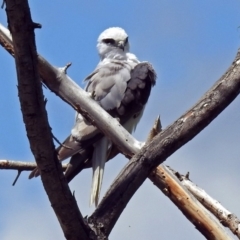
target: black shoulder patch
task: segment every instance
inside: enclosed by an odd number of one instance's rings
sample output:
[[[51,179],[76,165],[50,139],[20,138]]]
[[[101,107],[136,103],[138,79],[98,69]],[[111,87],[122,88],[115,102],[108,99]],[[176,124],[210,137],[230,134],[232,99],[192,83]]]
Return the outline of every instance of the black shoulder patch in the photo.
[[[132,116],[137,113],[141,111],[146,103],[147,103],[151,90],[152,86],[154,86],[156,82],[156,74],[150,63],[146,62],[142,62],[137,65],[136,66],[131,72],[131,77],[127,84],[127,87],[123,98],[119,107],[108,112],[114,117],[117,117],[121,119],[121,124],[123,124]]]

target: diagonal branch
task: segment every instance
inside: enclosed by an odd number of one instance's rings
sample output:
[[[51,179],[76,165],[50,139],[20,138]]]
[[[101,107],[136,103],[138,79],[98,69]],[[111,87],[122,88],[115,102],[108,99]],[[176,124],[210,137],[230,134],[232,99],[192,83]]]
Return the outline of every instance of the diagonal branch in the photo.
[[[149,178],[178,208],[185,216],[189,221],[193,223],[198,230],[208,239],[229,239],[228,235],[225,228],[221,225],[217,219],[212,217],[212,216],[189,192],[183,185],[173,172],[169,170],[169,168],[162,164],[150,172]],[[151,131],[148,137],[148,142],[160,132],[162,131],[159,117],[155,122],[154,126]]]
[[[129,201],[136,191],[149,175],[151,171],[168,158],[172,154],[182,146],[188,142],[207,126],[215,118],[236,98],[240,91],[240,52],[238,52],[236,58],[229,69],[202,98],[193,107],[167,128],[156,136],[151,142],[146,144],[129,162],[115,180],[103,199],[99,206],[90,218],[90,221],[98,225],[102,225],[106,235],[109,235],[114,225]]]
[[[40,79],[37,66],[37,56],[35,43],[34,28],[39,25],[32,22],[28,2],[27,0],[6,0],[6,11],[11,32],[13,39],[14,51],[17,73],[19,98],[24,121],[31,149],[38,165],[42,173],[41,176],[44,187],[47,193],[52,206],[57,216],[65,236],[68,239],[89,239],[90,230],[86,226],[73,196],[63,175],[60,163],[59,163],[53,142],[52,137],[51,129],[48,122]]]
[[[223,225],[229,228],[232,232],[234,234],[240,239],[240,221],[237,217],[237,216],[232,213],[222,206],[218,201],[214,199],[210,196],[202,189],[196,185],[187,177],[175,172],[175,174],[181,182],[183,186],[185,186],[192,195],[196,197],[201,204],[207,208],[210,212],[216,216],[222,224]]]
[[[170,169],[162,164],[155,169],[149,176],[150,179],[155,182],[157,187],[173,202],[186,217],[189,221],[193,223],[198,230],[209,240],[222,239],[226,240],[231,239],[228,234],[226,230],[218,220],[212,216],[212,214],[200,203],[198,201],[182,184],[179,180]]]

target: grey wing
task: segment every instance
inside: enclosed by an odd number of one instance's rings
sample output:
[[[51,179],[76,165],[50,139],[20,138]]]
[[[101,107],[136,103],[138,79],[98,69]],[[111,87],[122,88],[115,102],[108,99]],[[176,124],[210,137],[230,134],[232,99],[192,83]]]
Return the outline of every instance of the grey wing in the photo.
[[[97,69],[96,74],[92,75],[87,86],[86,91],[94,93],[94,99],[107,111],[119,107],[124,96],[127,87],[127,83],[131,76],[131,71],[132,67],[128,64],[121,61],[113,61],[109,63],[104,65]]]
[[[156,81],[156,74],[150,63],[144,62],[135,66],[130,72],[130,77],[127,83],[124,94],[121,98],[121,102],[115,101],[119,106],[107,111],[114,117],[119,118],[122,125],[126,124],[131,118],[136,118],[142,112],[151,92],[151,88],[155,85]],[[92,154],[93,150],[89,150],[90,146],[83,151],[71,158],[69,165],[69,171],[66,171],[66,175],[67,181],[71,181],[82,169],[86,168],[91,167],[91,154],[90,157],[83,159],[86,154],[86,150]],[[112,146],[108,153],[108,160],[114,157],[118,154],[118,150],[116,146]],[[92,90],[91,83],[90,81],[87,90],[89,91]],[[112,95],[107,96],[107,93],[105,96],[109,97],[108,101],[110,101]],[[102,99],[99,98],[100,104]],[[100,95],[96,95],[97,98]]]
[[[109,63],[101,66],[94,71],[87,79],[89,81],[85,91],[92,93],[94,98],[100,105],[104,109],[109,112],[119,107],[126,91],[127,83],[131,76],[131,66],[128,64],[124,64],[119,61],[113,61]],[[102,136],[98,129],[91,125],[87,126],[87,122],[79,114],[78,121],[72,131],[72,135],[77,141],[76,145],[80,147],[79,145],[90,140],[92,141],[94,137],[96,142],[99,138],[95,136]],[[79,148],[80,152],[71,158],[68,168],[64,174],[69,182],[84,166],[90,162],[92,158],[93,150],[88,150],[93,146],[87,145],[90,147],[84,148]]]
[[[140,63],[133,68],[129,64],[125,64],[121,62],[114,61],[114,62],[103,65],[99,67],[86,79],[88,82],[86,89],[86,91],[93,93],[94,98],[112,116],[120,119],[120,123],[123,125],[131,118],[135,118],[143,109],[147,101],[150,94],[151,88],[155,83],[156,75],[151,65],[146,62]],[[67,180],[69,181],[83,169],[92,165],[90,163],[92,156],[92,145],[103,136],[99,130],[90,124],[78,113],[75,125],[72,130],[71,135],[65,140],[63,144],[56,149],[60,161],[65,160],[65,159],[74,155],[71,159],[67,171],[65,172]],[[39,175],[39,172],[35,170],[30,174],[29,178]],[[110,152],[109,156],[114,156]]]
[[[130,78],[127,83],[127,87],[124,94],[123,98],[118,108],[116,108],[108,112],[111,114],[111,115],[120,119],[120,122],[123,126],[127,122],[132,118],[136,118],[143,110],[148,100],[151,90],[151,88],[155,85],[156,81],[156,74],[150,63],[146,62],[143,62],[136,65],[131,71]]]
[[[93,72],[87,79],[89,81],[86,88],[86,91],[92,93],[94,100],[98,102],[103,109],[109,112],[110,111],[119,108],[124,97],[125,91],[126,93],[127,83],[131,76],[131,67],[127,64],[123,64],[119,61],[114,61],[107,64],[102,65]],[[77,116],[75,125],[71,132],[71,137],[78,142],[78,147],[75,147],[81,149],[83,145],[88,146],[100,138],[97,136],[102,136],[99,130],[94,126],[89,123],[79,114]],[[63,159],[63,157],[61,156],[58,158]],[[69,154],[71,154],[69,150]],[[66,158],[64,155],[64,159]]]
[[[129,64],[125,64],[119,61],[113,61],[106,64],[100,64],[93,73],[86,78],[88,82],[86,89],[87,92],[93,93],[94,99],[107,111],[114,109],[119,107],[124,96],[125,91],[127,86],[127,82],[130,78],[131,67]],[[78,153],[78,163],[86,160],[91,158],[92,151],[89,150],[95,142],[99,140],[103,136],[99,130],[94,126],[87,122],[81,115],[82,114],[77,114],[76,121],[74,126],[69,137],[63,142],[63,144],[56,149],[58,156],[59,160],[62,161]],[[29,178],[36,177],[40,174],[37,169],[30,173]],[[69,168],[66,172],[67,176],[70,170]]]

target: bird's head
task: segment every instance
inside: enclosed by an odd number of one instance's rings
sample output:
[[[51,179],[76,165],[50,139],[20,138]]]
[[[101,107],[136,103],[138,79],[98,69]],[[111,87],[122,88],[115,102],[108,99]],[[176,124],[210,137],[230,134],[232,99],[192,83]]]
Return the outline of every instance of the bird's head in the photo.
[[[110,55],[118,54],[123,55],[128,52],[129,52],[129,47],[128,36],[126,32],[122,28],[118,27],[113,27],[107,29],[100,34],[97,45],[98,51],[101,58],[110,57],[112,56]]]

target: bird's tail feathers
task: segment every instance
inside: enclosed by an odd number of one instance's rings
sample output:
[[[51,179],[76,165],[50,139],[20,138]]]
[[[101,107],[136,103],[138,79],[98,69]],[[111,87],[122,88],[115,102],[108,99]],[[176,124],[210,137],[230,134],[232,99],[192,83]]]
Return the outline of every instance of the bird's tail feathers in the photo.
[[[95,204],[96,207],[98,204],[100,193],[102,182],[104,171],[105,164],[107,157],[107,153],[109,142],[109,140],[105,137],[104,137],[96,143],[95,146],[92,159],[93,176],[92,180],[92,184],[90,200],[90,205]]]

